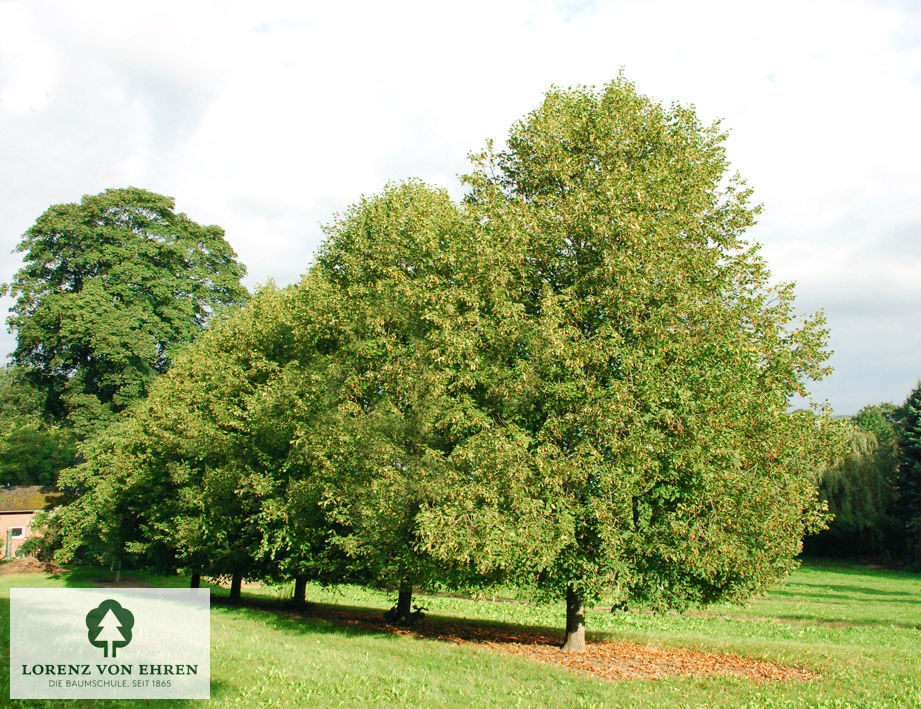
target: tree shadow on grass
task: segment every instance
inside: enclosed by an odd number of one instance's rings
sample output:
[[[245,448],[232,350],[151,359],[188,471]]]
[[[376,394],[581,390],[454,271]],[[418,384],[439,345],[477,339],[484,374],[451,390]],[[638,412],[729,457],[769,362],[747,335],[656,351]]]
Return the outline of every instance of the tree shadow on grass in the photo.
[[[411,627],[395,626],[384,619],[384,610],[342,604],[310,603],[300,608],[287,599],[244,597],[241,603],[233,604],[222,598],[212,598],[212,607],[229,612],[237,612],[264,621],[271,616],[273,626],[283,630],[300,633],[318,632],[343,635],[413,636],[457,643],[464,642],[479,643],[500,642],[561,646],[563,638],[562,629],[543,626],[525,625],[427,614],[420,622]],[[606,634],[588,633],[588,640],[600,641],[606,638]]]
[[[213,611],[232,624],[235,619],[252,620],[254,626],[294,636],[324,635],[343,638],[378,637],[397,639],[406,636],[455,645],[466,644],[559,666],[605,680],[638,679],[653,679],[676,674],[700,676],[716,674],[733,674],[758,680],[775,679],[815,679],[815,675],[806,670],[779,666],[756,659],[729,655],[722,656],[683,648],[654,647],[643,643],[613,642],[609,632],[590,633],[588,650],[584,653],[565,653],[560,650],[562,630],[558,628],[446,616],[428,616],[413,628],[397,627],[385,622],[383,609],[338,604],[318,603],[296,607],[291,600],[245,594],[240,602],[232,603],[222,594],[212,597]],[[212,698],[233,697],[235,693],[233,686],[212,680]],[[94,701],[87,706],[138,706],[144,702],[138,700]],[[179,706],[198,706],[195,700],[165,704]],[[39,706],[64,706],[59,703],[44,702]],[[404,648],[396,648],[402,656]]]
[[[546,627],[431,615],[412,628],[399,628],[384,621],[382,609],[318,603],[303,609],[292,609],[289,602],[278,599],[249,599],[235,609],[222,605],[222,611],[241,614],[263,625],[294,634],[324,634],[345,637],[368,636],[412,637],[450,644],[467,644],[573,670],[595,678],[613,681],[627,679],[657,679],[671,675],[690,675],[699,676],[731,674],[755,680],[812,680],[820,677],[806,669],[776,665],[766,661],[734,655],[719,655],[683,648],[657,647],[642,643],[612,641],[610,636],[592,634],[585,653],[566,653],[561,650],[562,630]]]
[[[834,628],[849,628],[853,627],[895,629],[916,631],[921,629],[921,623],[917,623],[867,619],[849,619],[833,620],[816,615],[803,613],[799,615],[793,614],[772,614],[769,619],[781,622],[788,622],[800,624]]]
[[[794,590],[780,591],[774,590],[766,602],[822,603],[826,601],[851,604],[856,603],[882,603],[887,605],[904,604],[917,607],[919,595],[907,593],[902,595],[906,598],[895,598],[882,594],[878,595],[869,591],[856,595],[852,593],[833,591],[808,591],[798,592]]]
[[[842,575],[858,577],[875,581],[885,580],[898,581],[916,581],[921,582],[921,575],[916,571],[876,566],[855,562],[851,563],[836,559],[809,558],[805,560],[801,568],[802,572],[829,572]],[[797,581],[796,583],[811,584],[807,581]]]
[[[176,575],[157,575],[131,569],[122,571],[116,580],[116,573],[107,567],[90,567],[76,566],[64,570],[59,573],[50,574],[48,577],[63,582],[65,588],[188,588],[188,578]],[[201,587],[214,589],[219,587],[202,580]]]
[[[880,589],[864,586],[818,583],[812,583],[799,581],[794,584],[773,590],[771,595],[797,596],[806,598],[813,597],[831,597],[835,594],[859,594],[855,596],[840,596],[844,598],[849,598],[855,600],[864,600],[878,596],[918,598],[918,591],[896,591]],[[921,591],[921,580],[919,580],[919,591]],[[801,587],[806,587],[801,591],[797,589]],[[832,593],[822,593],[823,590]]]

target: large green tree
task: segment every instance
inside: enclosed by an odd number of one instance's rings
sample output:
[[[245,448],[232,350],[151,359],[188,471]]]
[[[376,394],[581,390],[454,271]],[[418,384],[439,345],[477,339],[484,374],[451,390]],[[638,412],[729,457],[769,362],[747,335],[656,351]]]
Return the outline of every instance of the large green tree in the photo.
[[[155,382],[149,395],[117,422],[82,444],[86,462],[62,474],[62,481],[76,497],[49,521],[49,537],[60,545],[57,556],[62,562],[81,557],[190,573],[195,585],[200,574],[231,578],[231,599],[238,599],[243,578],[277,581],[295,579],[302,599],[305,579],[354,580],[353,568],[329,537],[334,530],[320,506],[322,486],[294,447],[303,445],[297,431],[308,435],[312,429],[298,424],[317,420],[328,407],[324,368],[315,369],[300,354],[320,351],[316,342],[327,327],[312,316],[323,309],[315,302],[324,297],[324,284],[308,276],[301,285],[282,290],[266,285],[241,309],[216,324],[178,357],[172,368]]]
[[[748,597],[791,570],[804,534],[822,524],[823,515],[810,474],[827,455],[834,426],[810,412],[787,413],[791,398],[827,372],[826,330],[821,314],[797,320],[791,285],[772,288],[765,263],[742,235],[758,214],[742,181],[730,173],[719,127],[702,125],[691,108],[660,106],[621,78],[601,89],[550,90],[541,106],[512,128],[505,151],[479,155],[468,203],[482,231],[479,279],[485,283],[479,328],[488,334],[475,364],[480,372],[477,404],[493,423],[451,453],[461,475],[455,496],[424,511],[427,550],[444,559],[469,560],[483,570],[503,569],[519,585],[567,602],[567,651],[584,649],[584,604],[604,598],[614,601],[642,600],[662,607]]]
[[[217,309],[244,302],[248,294],[239,281],[245,272],[218,226],[201,226],[175,210],[174,200],[136,187],[84,196],[80,203],[52,205],[26,232],[18,248],[25,262],[8,288],[15,299],[8,322],[18,341],[11,359],[24,370],[44,396],[44,411],[55,420],[67,419],[81,436],[146,394],[155,376],[165,371],[179,349],[194,339]]]
[[[419,513],[453,494],[458,481],[452,470],[451,453],[460,441],[483,424],[469,397],[475,317],[463,279],[462,258],[472,255],[473,224],[445,192],[414,182],[389,186],[382,194],[359,202],[331,226],[311,276],[326,283],[332,296],[325,300],[326,308],[305,313],[328,324],[326,338],[321,342],[326,378],[335,390],[334,404],[322,417],[300,421],[304,455],[324,481],[323,509],[341,531],[332,538],[376,585],[399,589],[395,620],[408,622],[413,588],[439,581],[450,583],[472,582],[467,565],[432,559],[422,547]]]
[[[85,462],[63,474],[62,481],[77,498],[57,515],[54,522],[64,541],[59,558],[66,560],[80,554],[121,561],[143,560],[146,565],[216,574],[239,575],[252,572],[254,551],[259,545],[259,495],[253,491],[266,489],[257,460],[267,461],[273,451],[263,450],[268,442],[254,429],[254,418],[249,410],[254,391],[265,385],[278,370],[266,347],[259,347],[259,328],[267,327],[282,336],[286,328],[273,326],[283,294],[267,287],[247,308],[222,321],[179,356],[171,370],[155,382],[148,397],[137,404],[115,424],[83,443]]]
[[[719,127],[703,127],[689,108],[662,108],[621,78],[602,89],[552,90],[541,107],[512,128],[506,151],[479,156],[467,204],[457,207],[444,193],[416,184],[395,186],[358,205],[334,225],[316,264],[280,318],[244,319],[211,337],[165,379],[163,395],[149,398],[127,463],[105,466],[120,475],[139,469],[139,491],[151,472],[176,513],[153,515],[147,529],[179,528],[177,554],[208,568],[235,539],[237,558],[305,572],[333,548],[356,563],[331,568],[358,572],[380,584],[401,584],[404,616],[414,583],[502,578],[526,591],[567,602],[566,650],[584,649],[584,605],[599,600],[648,602],[660,607],[744,598],[786,574],[806,534],[825,521],[812,474],[832,452],[839,432],[826,417],[807,411],[789,412],[790,399],[828,371],[822,315],[800,318],[794,310],[792,286],[771,287],[766,264],[742,237],[757,215],[743,182],[729,175]],[[222,520],[249,519],[242,538]]]

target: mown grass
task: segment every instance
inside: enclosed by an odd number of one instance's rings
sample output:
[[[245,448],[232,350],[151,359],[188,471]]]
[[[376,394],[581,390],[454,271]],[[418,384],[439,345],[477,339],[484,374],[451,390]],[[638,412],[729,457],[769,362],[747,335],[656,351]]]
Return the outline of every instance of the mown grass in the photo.
[[[212,700],[158,703],[163,706],[256,707],[345,706],[472,707],[717,706],[750,707],[921,707],[921,575],[812,561],[767,596],[742,606],[721,605],[685,614],[652,615],[641,612],[589,613],[590,640],[613,639],[718,652],[727,652],[801,667],[820,673],[822,680],[760,683],[734,677],[674,677],[662,680],[603,682],[564,669],[480,648],[345,627],[314,617],[297,617],[262,608],[232,607],[216,603],[212,610]],[[431,615],[557,629],[562,623],[562,608],[425,595],[421,599]],[[10,587],[84,586],[105,573],[98,570],[79,569],[59,577],[35,575],[0,576],[0,622],[8,623]],[[309,601],[384,610],[394,601],[391,594],[349,586],[328,589],[309,587]],[[249,588],[244,596],[283,599],[289,588]],[[146,583],[184,586],[185,579],[144,577]],[[0,667],[0,697],[8,696],[8,667]],[[96,702],[80,702],[86,706],[135,706],[145,702]],[[12,702],[12,706],[65,706],[63,702]]]

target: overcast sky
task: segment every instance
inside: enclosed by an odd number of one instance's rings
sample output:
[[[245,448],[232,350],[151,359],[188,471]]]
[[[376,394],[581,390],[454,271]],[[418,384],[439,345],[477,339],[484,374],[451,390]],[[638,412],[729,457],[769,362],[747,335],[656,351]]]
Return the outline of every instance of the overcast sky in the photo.
[[[13,250],[24,232],[47,207],[112,187],[138,186],[175,197],[178,209],[200,223],[219,224],[249,272],[247,284],[294,282],[304,272],[334,214],[393,180],[416,177],[463,194],[457,175],[467,170],[466,155],[492,137],[501,142],[512,122],[537,106],[550,85],[603,84],[622,70],[643,92],[660,101],[694,104],[705,122],[720,118],[731,134],[727,149],[734,168],[746,177],[766,209],[750,237],[762,243],[776,280],[796,280],[799,308],[806,313],[823,307],[829,319],[835,374],[812,389],[840,415],[881,400],[902,403],[921,375],[921,13],[918,2],[861,1],[744,3],[676,0],[597,2],[274,2],[170,2],[0,0],[0,281],[9,281],[22,263]],[[0,356],[14,349],[13,335],[1,335]]]

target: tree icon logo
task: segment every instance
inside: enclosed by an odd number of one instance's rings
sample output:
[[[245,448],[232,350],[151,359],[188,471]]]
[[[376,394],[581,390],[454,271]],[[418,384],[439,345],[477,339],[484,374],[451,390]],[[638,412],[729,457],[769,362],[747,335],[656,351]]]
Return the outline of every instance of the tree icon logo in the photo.
[[[88,631],[88,640],[93,646],[103,648],[105,657],[115,657],[117,648],[126,646],[131,642],[134,617],[130,611],[124,608],[116,600],[108,599],[88,613],[85,620]]]

